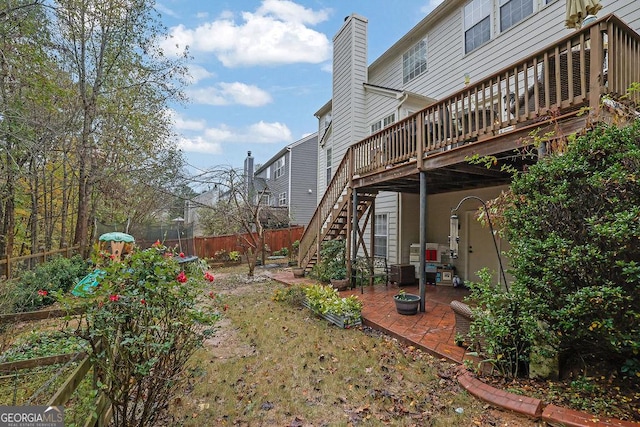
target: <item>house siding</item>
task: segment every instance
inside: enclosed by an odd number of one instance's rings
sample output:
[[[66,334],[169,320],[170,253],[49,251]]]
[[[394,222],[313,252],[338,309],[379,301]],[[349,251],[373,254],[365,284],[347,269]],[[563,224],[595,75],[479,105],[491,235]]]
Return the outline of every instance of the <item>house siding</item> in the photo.
[[[302,225],[308,224],[315,210],[316,202],[316,194],[317,180],[315,175],[309,172],[317,169],[318,165],[317,147],[318,143],[318,133],[305,139],[299,144],[292,147],[290,152],[291,166],[291,181],[289,201],[290,216],[293,224]]]
[[[466,0],[446,0],[408,32],[386,52],[367,67],[367,20],[357,15],[349,16],[334,39],[334,70],[332,106],[333,132],[324,147],[333,147],[333,172],[337,167],[348,146],[366,137],[372,123],[396,112],[396,121],[406,116],[406,109],[412,104],[400,105],[400,100],[379,91],[364,89],[363,83],[417,94],[436,99],[442,99],[463,88],[466,74],[472,83],[492,74],[546,46],[550,42],[573,32],[565,27],[566,2],[558,0],[546,5],[536,1],[533,14],[499,34],[497,10],[492,11],[492,34],[490,40],[471,52],[465,54],[463,11]],[[389,214],[389,262],[408,263],[410,244],[419,242],[419,196],[414,194],[380,193],[376,200],[375,212]],[[427,196],[427,241],[448,244],[448,220],[451,208],[470,192]],[[427,71],[403,85],[402,55],[418,41],[425,39],[427,43]],[[613,0],[604,5],[598,16],[614,13],[636,31],[640,31],[640,0]],[[326,166],[324,150],[318,160],[318,202],[326,188]],[[456,263],[460,275],[472,277],[474,272],[466,271],[468,263],[461,245],[461,257]],[[498,195],[501,188],[489,188],[473,192],[486,200]],[[488,238],[476,251],[493,251],[493,242]],[[369,248],[370,230],[364,232],[366,244]]]
[[[367,79],[367,20],[357,15],[353,15],[347,18],[342,28],[334,39],[333,114],[332,154],[334,159],[333,165],[337,166],[350,145],[366,137],[366,121],[365,96],[363,84]]]
[[[317,176],[309,171],[318,170],[318,133],[314,133],[287,146],[271,158],[255,173],[256,177],[263,178],[266,182],[272,199],[271,206],[279,206],[279,197],[280,193],[286,193],[286,203],[292,223],[298,225],[307,225],[315,210],[316,202]],[[284,174],[275,179],[276,163],[281,157],[285,157]],[[308,193],[310,188],[312,192]]]

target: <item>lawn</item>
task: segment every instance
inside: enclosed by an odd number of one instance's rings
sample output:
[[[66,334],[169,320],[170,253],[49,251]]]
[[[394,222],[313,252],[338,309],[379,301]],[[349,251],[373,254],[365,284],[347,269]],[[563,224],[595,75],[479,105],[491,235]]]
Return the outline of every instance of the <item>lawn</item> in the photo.
[[[367,328],[340,329],[300,306],[271,300],[275,292],[286,287],[265,277],[249,280],[241,273],[219,273],[211,288],[221,299],[221,307],[228,307],[216,333],[194,357],[190,366],[188,383],[172,403],[170,424],[189,426],[218,425],[272,425],[289,426],[354,425],[442,426],[499,425],[536,425],[532,421],[488,407],[472,397],[459,387],[454,375],[455,365],[435,358],[415,348],[402,345],[394,339]]]

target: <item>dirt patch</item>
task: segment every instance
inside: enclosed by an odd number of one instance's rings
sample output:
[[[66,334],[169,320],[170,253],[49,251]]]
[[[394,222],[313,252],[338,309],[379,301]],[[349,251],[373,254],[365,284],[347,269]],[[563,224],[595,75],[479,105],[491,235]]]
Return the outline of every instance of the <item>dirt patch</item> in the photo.
[[[232,322],[227,318],[222,318],[216,325],[216,331],[214,336],[204,341],[204,347],[214,359],[218,359],[225,360],[250,356],[255,354],[255,348],[242,341],[240,337],[237,329],[233,327]]]

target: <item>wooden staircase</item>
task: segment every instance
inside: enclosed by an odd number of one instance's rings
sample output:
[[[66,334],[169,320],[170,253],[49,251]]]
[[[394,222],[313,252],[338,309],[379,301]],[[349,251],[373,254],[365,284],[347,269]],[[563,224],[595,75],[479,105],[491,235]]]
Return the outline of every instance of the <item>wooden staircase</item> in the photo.
[[[323,241],[327,241],[342,238],[349,240],[348,234],[351,228],[353,209],[352,205],[353,191],[350,184],[353,173],[352,151],[350,147],[345,154],[324,195],[306,229],[300,241],[298,264],[309,272],[317,262],[320,248]],[[356,212],[358,220],[362,218],[374,201],[377,193],[358,193],[358,203]],[[347,251],[347,259],[351,258],[348,250]]]

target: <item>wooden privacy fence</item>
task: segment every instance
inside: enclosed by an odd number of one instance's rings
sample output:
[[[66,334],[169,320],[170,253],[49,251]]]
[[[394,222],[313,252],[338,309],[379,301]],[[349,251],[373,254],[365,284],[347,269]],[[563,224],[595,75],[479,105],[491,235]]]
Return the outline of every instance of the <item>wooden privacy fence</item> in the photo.
[[[43,251],[35,254],[13,257],[9,255],[6,255],[0,258],[0,277],[10,278],[15,277],[17,273],[35,268],[38,265],[46,262],[53,257],[60,255],[69,258],[76,254],[80,253],[80,246],[72,246],[70,247],[48,251]]]
[[[247,234],[235,235],[231,235],[204,237],[194,237],[195,255],[201,258],[213,258],[216,252],[223,250],[227,252],[236,251],[244,254],[246,250],[245,239],[248,235]],[[265,244],[271,252],[287,248],[291,249],[292,245],[296,240],[300,240],[304,230],[304,226],[296,226],[288,228],[272,230],[266,230],[264,234]]]

